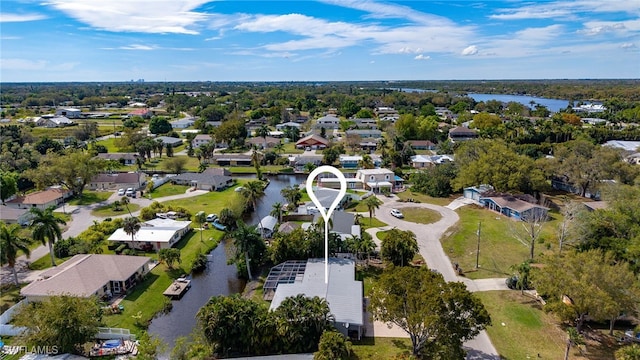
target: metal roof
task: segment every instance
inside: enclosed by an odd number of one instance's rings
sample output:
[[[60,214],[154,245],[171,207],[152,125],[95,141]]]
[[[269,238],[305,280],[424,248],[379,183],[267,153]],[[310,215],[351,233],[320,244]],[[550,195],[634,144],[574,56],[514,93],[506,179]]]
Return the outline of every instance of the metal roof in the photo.
[[[324,259],[308,259],[303,277],[301,282],[283,283],[278,285],[271,304],[270,309],[276,309],[284,299],[301,294],[307,297],[319,297],[327,300],[330,310],[334,317],[336,323],[363,325],[363,282],[355,280],[355,261],[347,259],[330,258],[328,284],[324,283]]]

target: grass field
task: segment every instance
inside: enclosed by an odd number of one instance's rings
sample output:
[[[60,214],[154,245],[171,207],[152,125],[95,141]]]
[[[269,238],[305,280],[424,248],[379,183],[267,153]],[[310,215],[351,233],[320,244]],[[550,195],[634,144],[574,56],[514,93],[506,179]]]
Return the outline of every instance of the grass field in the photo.
[[[153,199],[161,197],[169,196],[173,195],[184,194],[190,186],[184,185],[175,185],[168,182],[155,189],[150,194]]]
[[[304,150],[302,149],[297,149],[295,145],[295,142],[284,143],[283,153],[286,154],[300,154],[304,153]]]
[[[427,195],[413,192],[409,189],[409,190],[402,192],[396,194],[401,200],[406,201],[409,199],[413,199],[414,201],[419,202],[427,203],[437,205],[444,206],[448,205],[452,201],[460,196],[460,194],[454,194],[450,197],[446,198],[437,198],[431,197]]]
[[[107,139],[96,142],[96,144],[105,146],[107,149],[109,153],[128,152],[133,151],[133,149],[122,149],[116,145],[117,138],[109,138]]]
[[[435,223],[441,219],[441,215],[437,211],[415,207],[408,207],[401,210],[404,216],[404,220],[416,223],[427,224]]]
[[[74,198],[67,203],[70,205],[88,205],[101,202],[107,200],[112,194],[112,192],[99,191],[88,191],[84,190],[80,198]]]
[[[140,205],[131,203],[125,206],[121,205],[121,211],[114,211],[112,204],[101,206],[93,210],[92,210],[91,214],[97,217],[110,217],[128,214],[130,210],[130,212],[134,212],[140,209]],[[127,212],[127,206],[129,210]]]
[[[566,332],[559,326],[557,321],[552,314],[544,312],[537,301],[521,294],[517,291],[492,291],[475,293],[483,302],[491,316],[493,325],[487,329],[489,336],[502,358],[510,360],[535,358],[548,359],[563,359],[567,336]],[[614,359],[613,352],[617,346],[609,346],[610,342],[615,344],[615,339],[604,336],[596,332],[602,342],[588,341],[582,355],[577,348],[573,347],[570,354],[570,359]]]
[[[359,341],[353,342],[353,348],[354,354],[351,359],[365,360],[368,359],[374,360],[383,359],[411,359],[412,348],[410,339],[406,338],[377,338],[366,337]]]
[[[69,126],[71,127],[55,128],[35,127],[31,129],[30,133],[35,137],[42,137],[46,136],[52,139],[63,139],[67,137],[72,136],[74,132],[80,127],[76,126]],[[102,128],[98,128],[98,137],[104,136],[112,133],[114,129],[109,130]]]
[[[360,224],[363,231],[369,228],[382,227],[389,225],[381,221],[376,218],[374,218],[364,217],[360,219]]]
[[[244,185],[249,180],[239,180],[235,185],[219,192],[210,192],[199,196],[188,198],[168,201],[162,203],[168,206],[181,206],[187,208],[193,215],[200,211],[204,211],[207,213],[219,213],[223,208],[227,207],[234,201],[232,198],[242,195],[234,191],[235,187]]]
[[[467,277],[474,279],[497,277],[505,277],[511,274],[510,266],[521,263],[529,258],[529,247],[518,241],[512,233],[522,224],[507,218],[489,210],[471,205],[456,210],[460,217],[459,222],[452,228],[449,236],[445,236],[441,241],[444,250],[453,262],[459,263]],[[536,256],[542,253],[555,250],[555,234],[561,217],[556,213],[550,213],[552,219],[544,224],[540,238],[536,244]],[[481,221],[479,269],[475,270],[478,225]]]

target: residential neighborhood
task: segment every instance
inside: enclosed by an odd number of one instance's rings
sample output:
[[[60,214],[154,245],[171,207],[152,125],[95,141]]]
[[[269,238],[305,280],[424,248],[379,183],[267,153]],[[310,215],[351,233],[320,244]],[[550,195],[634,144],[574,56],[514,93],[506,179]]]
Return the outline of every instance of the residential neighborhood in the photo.
[[[570,106],[552,111],[515,102],[476,101],[464,92],[405,92],[372,86],[360,90],[361,103],[345,91],[343,102],[300,84],[283,86],[282,92],[314,94],[318,99],[305,109],[252,87],[239,91],[216,84],[207,92],[172,93],[148,82],[135,97],[124,85],[111,88],[122,95],[94,99],[90,106],[71,96],[63,106],[33,106],[16,100],[1,105],[8,123],[0,126],[2,197],[0,208],[2,304],[0,335],[12,350],[35,333],[29,319],[45,308],[99,311],[103,316],[73,317],[90,329],[68,352],[88,357],[81,347],[98,349],[109,341],[138,341],[137,348],[121,355],[134,357],[155,339],[170,346],[150,358],[171,358],[172,351],[205,351],[200,358],[315,353],[327,334],[336,334],[336,344],[348,343],[353,358],[431,358],[424,351],[461,351],[469,359],[525,358],[524,353],[545,358],[614,359],[614,353],[640,342],[636,222],[640,209],[640,165],[635,160],[640,152],[640,120],[619,109],[613,112],[607,99],[577,112]],[[309,179],[309,174],[320,166],[330,166],[343,173],[344,181],[327,171]],[[449,318],[433,307],[432,300],[452,301]],[[278,338],[258,349],[249,345],[248,332],[261,339]],[[581,121],[579,114],[602,118],[616,126]],[[36,116],[66,125],[52,126],[33,120]],[[225,314],[246,309],[233,323]],[[205,334],[191,343],[181,340],[196,333]],[[95,84],[80,84],[77,91],[86,87],[101,91]],[[574,329],[583,343],[570,342]],[[463,330],[454,325],[464,321],[471,325]],[[238,329],[234,336],[218,329]],[[583,83],[585,90],[602,84]],[[269,326],[285,322],[292,328]],[[389,92],[403,101],[390,101]],[[606,90],[618,95],[616,86]]]

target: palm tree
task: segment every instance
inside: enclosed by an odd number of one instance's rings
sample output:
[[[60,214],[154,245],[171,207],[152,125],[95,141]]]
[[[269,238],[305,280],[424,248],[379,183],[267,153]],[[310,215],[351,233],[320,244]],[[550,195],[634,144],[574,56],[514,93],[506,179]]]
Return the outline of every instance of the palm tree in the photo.
[[[194,215],[194,220],[198,222],[200,226],[200,239],[202,243],[203,241],[202,235],[204,228],[203,230],[203,225],[206,221],[206,215],[204,211],[200,211]]]
[[[39,241],[44,245],[48,243],[52,266],[56,266],[53,250],[54,243],[58,240],[62,240],[62,233],[60,225],[66,225],[65,221],[55,216],[53,212],[54,208],[53,205],[44,210],[36,207],[30,209],[30,213],[32,214],[33,218],[31,222],[31,227],[33,228],[33,232],[32,236],[34,240]]]
[[[274,151],[275,149],[277,153],[281,154],[284,150],[284,144],[281,142],[280,142],[274,146]]]
[[[364,204],[367,206],[369,214],[370,222],[370,226],[371,224],[373,215],[375,214],[375,210],[379,208],[379,206],[383,203],[374,195],[372,195],[365,200]]]
[[[358,244],[358,251],[367,255],[367,260],[366,264],[368,267],[370,256],[370,254],[375,250],[376,246],[375,242],[374,242],[372,237],[369,233],[365,232],[363,232],[361,238],[360,236],[360,241]]]
[[[251,205],[252,210],[256,209],[258,199],[264,194],[264,185],[262,181],[258,181],[254,180],[249,182],[243,186],[241,193],[244,197],[246,202]]]
[[[266,125],[262,125],[261,127],[256,130],[256,135],[262,137],[263,137],[264,141],[263,145],[263,149],[267,149],[266,137],[267,137],[269,133],[269,129]]]
[[[10,226],[0,223],[0,263],[9,265],[13,272],[15,285],[19,286],[17,274],[15,267],[18,250],[21,250],[29,259],[30,253],[29,244],[27,240],[19,236],[20,227],[18,225],[14,224]]]
[[[163,149],[165,146],[164,142],[162,140],[158,139],[157,141],[156,139],[155,149],[157,150],[159,154],[159,158],[162,158],[162,155]]]
[[[220,212],[218,221],[228,229],[230,230],[235,228],[236,222],[236,217],[234,213],[231,209],[227,208],[223,208]]]
[[[302,196],[299,189],[298,185],[293,185],[295,186],[291,186],[283,188],[280,193],[288,203],[288,209],[291,210],[295,209]]]
[[[229,237],[233,239],[236,249],[238,253],[244,253],[248,277],[250,281],[252,276],[250,265],[250,258],[249,253],[254,251],[255,248],[261,244],[264,248],[264,243],[258,231],[256,226],[250,226],[246,224],[241,220],[237,220],[237,228],[233,232],[229,233]]]
[[[581,334],[573,327],[571,327],[567,329],[568,335],[565,352],[564,360],[568,360],[571,347],[571,346],[575,346],[579,345],[584,344],[584,340]]]
[[[138,218],[134,217],[130,216],[132,217],[125,218],[123,222],[123,230],[129,235],[131,235],[132,239],[132,247],[135,241],[135,234],[139,231],[141,226]]]
[[[262,175],[260,167],[260,164],[262,160],[262,157],[256,146],[255,147],[254,145],[253,150],[251,157],[251,162],[254,166],[256,171],[257,177],[260,180],[262,180]]]
[[[277,202],[272,205],[272,211],[271,209],[270,215],[275,217],[278,218],[278,222],[281,223],[282,221],[282,215],[283,211],[282,208],[282,204],[279,202]]]
[[[128,206],[129,202],[130,204],[130,200],[127,196],[123,196],[120,200],[120,204],[125,206],[130,215],[131,217],[132,215],[132,214]]]
[[[369,154],[365,154],[362,156],[362,160],[359,161],[359,167],[363,169],[373,169],[375,166],[373,160]]]

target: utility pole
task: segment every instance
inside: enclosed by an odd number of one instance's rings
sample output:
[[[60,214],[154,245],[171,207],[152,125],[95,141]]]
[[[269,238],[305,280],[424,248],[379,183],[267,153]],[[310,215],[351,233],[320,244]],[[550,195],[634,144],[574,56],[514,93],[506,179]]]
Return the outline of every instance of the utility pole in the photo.
[[[477,243],[476,260],[476,264],[475,268],[478,269],[479,267],[479,260],[480,242],[481,225],[481,221],[479,221],[477,233]]]

